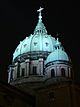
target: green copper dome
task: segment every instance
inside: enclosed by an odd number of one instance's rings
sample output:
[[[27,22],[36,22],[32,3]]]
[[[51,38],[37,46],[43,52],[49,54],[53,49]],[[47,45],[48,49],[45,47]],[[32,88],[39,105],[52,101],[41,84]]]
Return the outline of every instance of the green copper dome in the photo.
[[[61,47],[60,49],[56,49],[55,51],[50,54],[49,55],[46,60],[45,63],[46,64],[50,62],[57,61],[69,61],[69,58],[67,54],[64,50],[63,51]]]
[[[32,34],[28,37],[27,37],[21,42],[20,43],[17,47],[14,53],[13,54],[13,60],[17,57],[23,54],[28,52],[41,51],[53,52],[55,49],[55,45],[56,41],[55,38],[54,38],[50,35],[47,34],[47,31],[42,21],[41,11],[39,11],[39,19],[36,27],[35,28],[34,33]]]
[[[60,61],[70,61],[68,56],[67,53],[66,53],[61,45],[61,41],[60,43],[58,37],[55,44],[55,49],[56,47],[55,51],[50,54],[49,55],[46,60],[45,63],[46,64],[51,63],[49,62]]]

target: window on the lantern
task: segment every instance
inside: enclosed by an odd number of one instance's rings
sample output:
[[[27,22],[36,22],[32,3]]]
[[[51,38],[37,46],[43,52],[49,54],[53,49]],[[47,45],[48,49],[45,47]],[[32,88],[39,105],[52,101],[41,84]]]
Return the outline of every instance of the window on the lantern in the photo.
[[[37,42],[34,42],[35,47],[37,44]]]
[[[24,44],[24,49],[27,45],[28,44]]]
[[[48,45],[47,41],[46,43],[45,43],[47,47]]]

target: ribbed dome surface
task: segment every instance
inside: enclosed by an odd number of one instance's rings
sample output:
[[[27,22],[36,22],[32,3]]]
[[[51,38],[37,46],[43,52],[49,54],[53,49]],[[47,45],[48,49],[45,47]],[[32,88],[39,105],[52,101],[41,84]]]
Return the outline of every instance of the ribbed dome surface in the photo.
[[[59,60],[64,61],[69,61],[69,58],[67,54],[64,50],[60,49],[57,49],[49,55],[46,60],[45,63],[46,64],[50,62],[57,61],[61,61]]]
[[[32,34],[28,37],[27,37],[21,42],[20,43],[17,47],[14,53],[13,54],[13,60],[20,55],[24,53],[38,51],[45,51],[50,52],[54,51],[54,47],[56,42],[55,38],[54,38],[50,35],[47,34],[47,31],[43,23],[42,24],[42,20],[41,17],[40,17],[34,31],[34,34]]]
[[[42,34],[37,34],[35,35],[31,35],[28,37],[27,37],[21,42],[20,43],[17,47],[13,55],[13,60],[18,56],[24,53],[36,51],[46,51],[50,52],[54,51],[54,46],[56,42],[55,38],[54,38],[49,35],[45,34],[46,35]]]

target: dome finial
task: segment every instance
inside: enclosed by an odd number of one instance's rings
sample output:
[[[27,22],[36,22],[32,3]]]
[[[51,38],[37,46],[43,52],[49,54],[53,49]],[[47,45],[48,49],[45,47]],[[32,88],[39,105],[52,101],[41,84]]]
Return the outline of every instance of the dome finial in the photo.
[[[34,31],[34,34],[47,34],[47,31],[43,23],[42,22],[42,18],[41,11],[45,8],[40,7],[39,10],[36,11],[39,12],[39,16],[38,17],[39,19],[36,27]]]
[[[57,41],[59,41],[59,37],[58,39],[59,33],[57,31],[56,38],[57,36]]]
[[[42,18],[41,13],[41,12],[44,8],[43,9],[40,5],[40,9],[37,10],[38,13],[39,11],[39,20],[40,22]]]
[[[56,46],[58,50],[61,46],[61,42],[59,42],[59,36],[58,38],[59,34],[58,31],[56,35],[57,37],[56,42]]]

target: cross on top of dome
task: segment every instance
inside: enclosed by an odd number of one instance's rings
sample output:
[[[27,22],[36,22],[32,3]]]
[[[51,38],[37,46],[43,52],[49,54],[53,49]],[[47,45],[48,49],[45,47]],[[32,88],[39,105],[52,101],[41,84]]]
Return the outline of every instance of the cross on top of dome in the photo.
[[[44,8],[41,7],[36,11],[39,12],[39,13],[38,19],[39,18],[36,28],[35,26],[34,34],[47,34],[47,31],[43,23],[42,22],[42,17],[41,13]]]
[[[36,11],[39,12],[39,20],[40,22],[42,18],[41,13],[41,12],[44,8],[39,7],[41,8]]]

